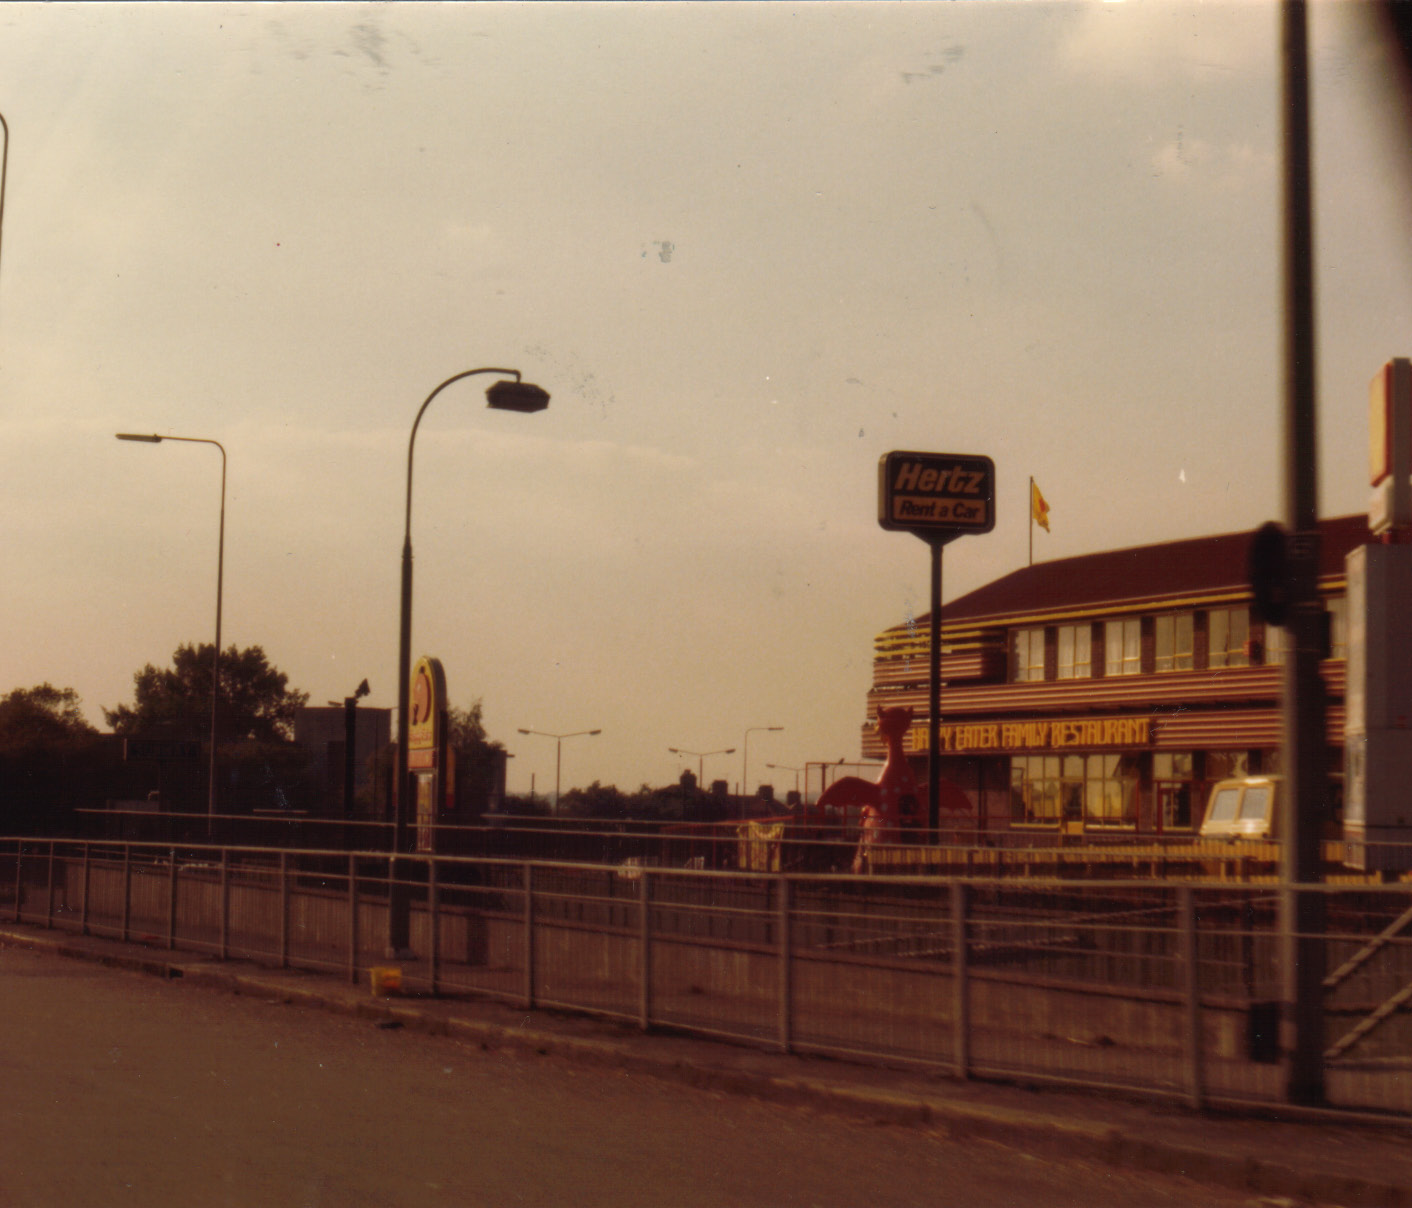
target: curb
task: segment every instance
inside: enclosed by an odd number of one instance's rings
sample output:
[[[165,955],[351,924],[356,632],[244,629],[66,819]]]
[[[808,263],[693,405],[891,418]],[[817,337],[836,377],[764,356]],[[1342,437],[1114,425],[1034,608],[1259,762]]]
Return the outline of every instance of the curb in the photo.
[[[969,1137],[1046,1149],[1127,1168],[1181,1176],[1209,1185],[1348,1208],[1412,1208],[1412,1187],[1329,1173],[1310,1173],[1258,1157],[1211,1150],[1139,1136],[1116,1125],[1069,1120],[1041,1113],[840,1084],[817,1078],[760,1073],[674,1057],[666,1058],[611,1040],[573,1036],[458,1017],[428,1014],[406,1000],[361,998],[352,989],[340,994],[316,987],[294,987],[266,977],[194,961],[130,952],[100,952],[82,941],[24,935],[0,927],[0,947],[24,948],[166,979],[183,979],[248,997],[276,998],[290,1004],[454,1039],[483,1048],[566,1059],[581,1064],[623,1070],[712,1091],[813,1108],[878,1124],[934,1128],[953,1138]]]

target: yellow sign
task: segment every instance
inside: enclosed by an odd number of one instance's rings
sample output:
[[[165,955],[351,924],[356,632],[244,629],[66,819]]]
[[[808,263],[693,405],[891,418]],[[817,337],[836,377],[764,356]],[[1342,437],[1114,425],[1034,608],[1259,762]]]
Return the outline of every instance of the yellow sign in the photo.
[[[413,670],[409,687],[410,703],[408,726],[408,768],[434,768],[436,764],[436,753],[442,741],[441,727],[446,708],[446,683],[443,669],[439,659],[423,655]]]
[[[944,724],[938,727],[938,749],[946,753],[1051,751],[1105,747],[1145,747],[1152,743],[1152,717],[1130,718],[1034,720],[987,723]],[[911,749],[915,752],[926,752],[929,746],[927,726],[918,726],[911,729]]]

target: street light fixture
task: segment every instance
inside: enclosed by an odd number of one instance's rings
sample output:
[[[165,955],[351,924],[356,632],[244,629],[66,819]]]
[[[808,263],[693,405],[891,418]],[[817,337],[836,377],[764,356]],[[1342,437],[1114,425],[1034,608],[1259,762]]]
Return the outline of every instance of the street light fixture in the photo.
[[[556,777],[552,816],[558,816],[559,810],[561,757],[562,743],[564,739],[580,736],[594,736],[602,733],[601,729],[595,729],[562,734],[548,733],[530,729],[518,728],[518,732],[523,735],[541,736],[556,739]]]
[[[783,726],[773,725],[775,726],[764,726],[748,727],[745,731],[743,747],[742,792],[741,802],[742,818],[746,817],[747,801],[749,796],[748,779],[748,740],[750,732],[776,732],[784,730]]]
[[[223,446],[215,439],[124,433],[117,433],[117,439],[125,441],[157,444],[166,441],[209,444],[217,448],[221,455],[221,499],[218,550],[218,570],[215,633],[212,669],[211,706],[211,728],[208,782],[208,838],[212,834],[216,809],[217,787],[217,709],[221,647],[223,584],[223,563],[226,469],[226,453]]]
[[[459,372],[442,382],[429,394],[417,412],[408,442],[406,499],[401,578],[398,683],[398,716],[396,766],[396,788],[392,841],[393,862],[389,898],[388,948],[391,953],[407,952],[410,933],[410,905],[405,886],[400,886],[396,874],[396,857],[406,849],[411,797],[408,784],[409,687],[411,655],[412,573],[411,515],[414,447],[418,427],[431,402],[447,387],[465,378],[483,374],[493,374],[514,380],[496,382],[485,391],[489,408],[529,413],[544,410],[550,401],[548,393],[536,385],[522,381],[519,370],[488,367]]]
[[[704,774],[703,770],[704,758],[716,755],[726,755],[735,753],[735,748],[721,749],[704,753],[669,747],[669,752],[681,756],[696,757],[698,761],[698,769],[697,786],[699,791],[702,787]]]
[[[799,775],[804,769],[787,765],[783,765],[772,763],[766,763],[767,768],[775,770],[786,770],[795,773],[795,793],[799,792]]]

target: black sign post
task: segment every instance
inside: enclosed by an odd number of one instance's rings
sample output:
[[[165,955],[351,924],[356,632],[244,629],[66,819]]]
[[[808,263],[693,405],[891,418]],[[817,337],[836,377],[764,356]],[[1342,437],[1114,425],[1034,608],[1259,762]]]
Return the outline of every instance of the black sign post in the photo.
[[[930,602],[927,826],[934,836],[939,829],[939,752],[941,639],[943,547],[958,536],[991,532],[995,519],[995,475],[993,462],[987,456],[896,451],[884,455],[879,462],[879,523],[885,530],[910,532],[928,543],[931,551],[931,598]]]

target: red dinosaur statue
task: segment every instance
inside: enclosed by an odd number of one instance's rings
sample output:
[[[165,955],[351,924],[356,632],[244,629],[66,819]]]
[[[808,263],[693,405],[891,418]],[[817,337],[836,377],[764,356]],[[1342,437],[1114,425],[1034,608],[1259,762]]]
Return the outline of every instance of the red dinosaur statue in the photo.
[[[848,807],[861,807],[862,836],[854,866],[855,873],[863,869],[867,847],[875,842],[897,840],[900,826],[915,827],[921,823],[920,803],[923,787],[918,781],[903,751],[903,740],[911,725],[914,711],[909,707],[879,707],[876,730],[886,743],[887,758],[875,783],[856,776],[842,777],[826,788],[816,801],[816,807],[825,819],[831,811],[841,810],[846,818]]]

